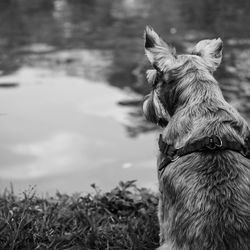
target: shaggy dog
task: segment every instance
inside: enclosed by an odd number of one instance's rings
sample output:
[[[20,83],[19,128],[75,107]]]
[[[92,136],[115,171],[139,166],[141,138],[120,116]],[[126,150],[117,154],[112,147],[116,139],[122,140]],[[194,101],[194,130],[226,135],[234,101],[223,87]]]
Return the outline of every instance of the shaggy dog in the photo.
[[[146,96],[143,105],[143,111],[146,118],[150,121],[164,127],[159,142],[160,152],[157,160],[159,185],[159,203],[160,245],[159,250],[250,250],[250,150],[250,132],[248,124],[234,108],[224,99],[218,83],[213,76],[214,72],[221,63],[223,43],[221,39],[205,40],[200,41],[193,49],[191,54],[177,55],[175,49],[162,40],[152,28],[146,26],[145,35],[145,52],[154,69],[147,70],[147,79],[152,88],[150,94]]]

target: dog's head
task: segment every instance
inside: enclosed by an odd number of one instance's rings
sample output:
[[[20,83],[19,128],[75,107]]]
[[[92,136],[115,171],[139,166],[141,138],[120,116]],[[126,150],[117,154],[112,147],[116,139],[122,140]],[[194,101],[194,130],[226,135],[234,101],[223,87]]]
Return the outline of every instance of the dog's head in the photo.
[[[146,118],[150,121],[164,127],[168,124],[168,122],[175,113],[177,109],[184,105],[192,98],[199,98],[199,96],[192,96],[196,94],[192,91],[201,87],[204,82],[214,82],[213,73],[221,63],[223,44],[221,39],[203,40],[196,44],[192,50],[191,54],[181,55],[177,55],[176,50],[165,42],[152,28],[147,26],[145,30],[145,51],[148,58],[153,67],[153,69],[147,71],[147,79],[152,89],[149,95],[146,96],[143,105],[143,112]],[[206,91],[204,91],[199,94],[204,95]]]

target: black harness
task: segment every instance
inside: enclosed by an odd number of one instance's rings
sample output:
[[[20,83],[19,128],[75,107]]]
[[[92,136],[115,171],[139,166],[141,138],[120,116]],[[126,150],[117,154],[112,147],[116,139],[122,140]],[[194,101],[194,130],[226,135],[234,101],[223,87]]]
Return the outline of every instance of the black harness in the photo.
[[[164,154],[165,156],[164,160],[161,163],[158,168],[159,174],[162,175],[167,165],[177,160],[182,156],[190,154],[194,152],[203,152],[219,150],[231,150],[237,152],[241,154],[246,158],[250,159],[250,135],[245,139],[244,144],[235,141],[229,140],[225,137],[220,137],[216,135],[212,135],[211,137],[206,136],[189,144],[177,149],[173,145],[167,144],[165,141],[164,143],[162,134],[160,134],[159,139],[159,146],[160,152]]]

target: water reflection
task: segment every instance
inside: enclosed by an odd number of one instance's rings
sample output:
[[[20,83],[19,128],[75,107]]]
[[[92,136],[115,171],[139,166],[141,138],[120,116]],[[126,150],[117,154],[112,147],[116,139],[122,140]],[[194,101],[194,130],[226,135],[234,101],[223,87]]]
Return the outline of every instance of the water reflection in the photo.
[[[220,36],[224,41],[225,46],[223,63],[216,75],[220,82],[224,95],[246,118],[250,120],[250,86],[249,82],[250,50],[250,28],[245,25],[249,20],[250,3],[248,1],[202,0],[196,2],[189,0],[116,0],[33,0],[0,0],[0,96],[1,118],[1,142],[0,175],[2,179],[0,186],[2,187],[12,180],[20,187],[24,187],[28,183],[39,184],[41,190],[60,188],[67,190],[87,189],[90,183],[95,181],[106,187],[111,186],[121,179],[139,179],[142,184],[153,186],[155,143],[153,131],[158,128],[146,122],[142,116],[140,107],[142,98],[149,90],[145,82],[144,72],[149,66],[144,55],[142,34],[146,24],[152,25],[165,39],[174,44],[180,53],[184,53],[200,39]],[[141,168],[149,169],[143,172]]]
[[[14,88],[19,86],[19,84],[14,82],[9,82],[5,83],[3,82],[1,83],[0,84],[0,88]]]
[[[22,67],[14,74],[0,78],[0,82],[19,82],[21,87],[10,91],[0,91],[1,109],[7,113],[1,119],[2,136],[0,147],[2,154],[0,160],[0,174],[1,178],[0,187],[5,187],[10,180],[19,188],[25,188],[27,184],[37,184],[37,190],[43,190],[54,192],[57,188],[63,191],[89,190],[91,183],[95,182],[107,188],[111,188],[120,179],[131,179],[134,172],[140,171],[141,164],[146,161],[151,162],[154,154],[153,146],[150,142],[155,135],[151,135],[132,141],[126,137],[120,124],[130,126],[131,121],[127,114],[132,110],[130,106],[125,108],[115,105],[121,100],[129,97],[133,98],[136,94],[109,87],[106,82],[91,81],[82,77],[70,76],[51,67],[45,68],[33,66]],[[151,178],[153,172],[149,171],[144,176],[142,182],[146,185],[153,184]],[[144,144],[150,146],[141,152],[136,150]],[[124,168],[129,161],[131,168]]]
[[[108,50],[100,50],[74,49],[66,50],[52,51],[49,53],[40,53],[42,47],[40,44],[38,53],[32,53],[28,55],[23,59],[23,63],[30,66],[42,69],[49,69],[59,73],[64,73],[70,76],[75,76],[80,77],[94,81],[106,81],[108,75],[111,70],[111,67],[113,59],[112,51]],[[26,50],[31,52],[31,49],[34,49],[34,45],[31,45],[30,48],[26,46]],[[43,48],[49,50],[47,49],[51,48],[44,44]]]

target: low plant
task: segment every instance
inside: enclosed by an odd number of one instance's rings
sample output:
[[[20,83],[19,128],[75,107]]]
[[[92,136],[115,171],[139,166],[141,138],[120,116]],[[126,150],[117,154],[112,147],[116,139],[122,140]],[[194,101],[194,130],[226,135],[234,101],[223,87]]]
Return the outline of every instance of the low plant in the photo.
[[[94,193],[83,196],[78,194],[70,195],[62,194],[58,192],[55,197],[41,198],[32,190],[24,192],[22,197],[17,197],[13,191],[5,191],[0,197],[0,250],[36,250],[40,249],[77,250],[100,250],[104,249],[111,250],[142,250],[155,249],[158,244],[158,225],[156,213],[156,208],[158,201],[156,195],[144,188],[138,188],[133,180],[126,182],[120,182],[118,186],[109,192],[102,192],[93,184]]]

